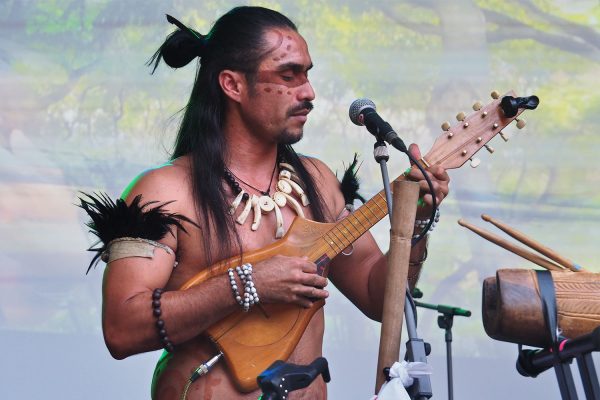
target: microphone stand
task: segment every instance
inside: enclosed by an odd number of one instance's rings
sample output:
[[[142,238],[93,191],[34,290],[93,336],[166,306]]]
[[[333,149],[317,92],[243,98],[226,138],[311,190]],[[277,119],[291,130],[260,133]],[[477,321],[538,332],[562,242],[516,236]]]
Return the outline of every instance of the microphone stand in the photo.
[[[410,293],[407,286],[407,301],[405,301],[404,310],[405,315],[406,327],[409,339],[407,343],[406,357],[408,361],[427,363],[427,355],[423,339],[418,338],[416,327],[416,320],[410,297]],[[380,165],[390,221],[392,217],[392,199],[387,164],[389,157],[387,146],[382,137],[378,137],[374,147],[374,158]],[[407,390],[412,400],[423,400],[431,398],[433,394],[429,375],[425,375],[414,379],[414,383]]]
[[[436,305],[415,301],[415,306],[435,310],[436,310],[442,315],[439,315],[437,321],[440,328],[445,330],[445,336],[447,359],[447,370],[448,392],[448,400],[453,400],[453,383],[452,360],[452,349],[451,344],[453,339],[452,334],[453,319],[455,315],[458,316],[471,317],[471,311],[455,307],[443,305]]]

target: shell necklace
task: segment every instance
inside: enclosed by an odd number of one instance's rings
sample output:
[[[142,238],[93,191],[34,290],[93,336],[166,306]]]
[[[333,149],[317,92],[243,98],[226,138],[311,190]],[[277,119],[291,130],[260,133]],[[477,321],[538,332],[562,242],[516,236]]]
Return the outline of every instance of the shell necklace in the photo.
[[[235,215],[242,202],[246,202],[241,208],[242,210],[235,220],[238,224],[243,225],[246,221],[251,211],[253,212],[253,219],[251,227],[251,231],[257,231],[260,225],[262,214],[274,212],[276,217],[275,239],[283,238],[284,231],[284,225],[283,216],[280,209],[288,204],[300,217],[304,217],[303,207],[310,205],[308,198],[302,189],[303,183],[296,174],[295,170],[291,165],[284,162],[278,162],[280,169],[275,191],[271,196],[270,191],[270,187],[277,165],[275,165],[269,186],[266,191],[260,190],[238,178],[229,170],[225,167],[224,176],[236,196],[229,208],[230,215]],[[237,181],[238,180],[249,187],[261,193],[260,196],[246,192]]]

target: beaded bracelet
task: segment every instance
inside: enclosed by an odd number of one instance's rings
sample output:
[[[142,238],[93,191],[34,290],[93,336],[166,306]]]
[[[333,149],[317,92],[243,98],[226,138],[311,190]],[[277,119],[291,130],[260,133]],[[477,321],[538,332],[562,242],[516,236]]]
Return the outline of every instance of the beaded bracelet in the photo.
[[[157,318],[156,325],[161,343],[162,343],[164,348],[169,352],[173,352],[174,348],[173,344],[168,337],[164,321],[161,317],[162,313],[161,308],[161,303],[160,301],[162,294],[165,290],[158,288],[154,290],[152,296],[152,301],[153,315]]]
[[[228,271],[229,278],[230,280],[230,284],[232,289],[233,295],[237,303],[243,306],[243,302],[238,290],[238,287],[235,278],[234,272],[232,268],[229,268]]]
[[[234,270],[231,268],[228,269],[228,273],[233,294],[236,301],[243,309],[244,312],[248,312],[252,305],[259,303],[259,297],[252,278],[252,266],[249,262],[240,266],[234,267],[244,287],[243,299],[239,292],[237,284],[235,280]]]
[[[253,271],[251,263],[247,263],[242,265],[242,267],[236,267],[236,271],[238,275],[244,284],[244,297],[243,308],[246,313],[251,306],[259,302],[259,298],[252,277],[252,273]]]
[[[421,220],[417,219],[416,219],[414,223],[414,227],[419,229],[419,233],[413,235],[413,238],[417,238],[421,236],[421,232],[420,231],[427,227],[430,221],[430,219]],[[440,217],[440,213],[439,208],[437,208],[435,214],[434,220],[430,228],[427,233],[428,234],[432,232],[439,221]]]

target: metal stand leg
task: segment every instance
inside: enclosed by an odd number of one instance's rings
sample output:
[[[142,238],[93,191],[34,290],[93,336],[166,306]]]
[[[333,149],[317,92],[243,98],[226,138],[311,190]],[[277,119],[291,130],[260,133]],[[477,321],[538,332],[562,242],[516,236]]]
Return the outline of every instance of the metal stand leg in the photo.
[[[578,396],[576,390],[572,373],[570,367],[568,363],[564,362],[555,365],[554,367],[558,382],[562,399],[565,400],[578,400]]]
[[[452,333],[451,329],[453,325],[453,316],[444,314],[438,316],[438,326],[443,329],[445,329],[445,337],[447,357],[447,369],[448,391],[448,400],[453,400],[453,384],[452,361],[452,350],[451,346],[452,340]]]
[[[600,386],[598,380],[598,378],[591,353],[587,353],[580,356],[576,357],[577,363],[586,397],[586,399],[591,400],[596,400],[600,399]]]

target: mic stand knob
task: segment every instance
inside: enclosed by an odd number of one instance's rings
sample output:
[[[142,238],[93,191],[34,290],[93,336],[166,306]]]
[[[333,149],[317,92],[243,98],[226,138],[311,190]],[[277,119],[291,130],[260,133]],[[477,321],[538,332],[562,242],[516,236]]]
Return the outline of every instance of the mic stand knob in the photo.
[[[386,144],[383,140],[379,139],[378,139],[376,143],[374,145],[374,150],[373,152],[376,162],[380,163],[383,161],[387,162],[388,160],[389,162],[389,152]]]

